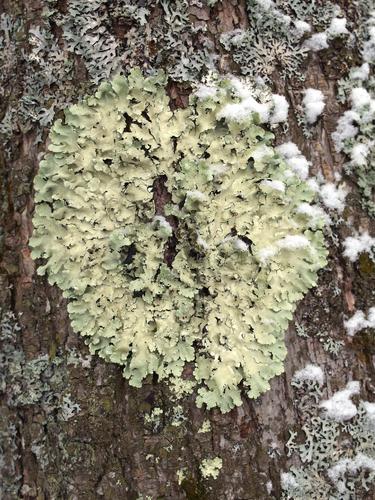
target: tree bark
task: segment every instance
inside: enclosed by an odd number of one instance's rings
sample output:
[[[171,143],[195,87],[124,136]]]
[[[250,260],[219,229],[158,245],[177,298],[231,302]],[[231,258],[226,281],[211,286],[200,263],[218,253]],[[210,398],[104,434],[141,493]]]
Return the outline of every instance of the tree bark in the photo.
[[[13,332],[13,338],[2,336],[4,369],[1,391],[0,427],[4,500],[17,498],[58,499],[135,499],[139,498],[192,499],[256,499],[281,498],[280,473],[299,461],[287,456],[288,429],[301,429],[304,419],[296,400],[301,396],[291,383],[294,372],[311,362],[323,367],[327,377],[322,397],[327,398],[351,379],[361,381],[361,399],[374,399],[374,367],[375,343],[370,334],[350,338],[345,335],[343,317],[352,315],[356,309],[368,310],[375,284],[374,264],[368,259],[352,264],[343,258],[341,248],[334,243],[350,234],[344,226],[334,226],[329,241],[329,264],[320,273],[318,286],[309,292],[299,305],[294,320],[309,332],[308,338],[297,335],[295,323],[291,323],[286,335],[287,355],[284,374],[271,380],[271,389],[256,400],[243,399],[243,405],[226,414],[196,408],[193,396],[181,402],[183,416],[179,425],[175,425],[176,410],[166,387],[149,378],[140,389],[132,388],[122,376],[121,367],[103,362],[96,356],[91,357],[82,339],[71,330],[64,298],[59,289],[48,284],[46,278],[38,276],[27,244],[32,233],[33,195],[32,181],[38,168],[39,154],[45,150],[48,127],[44,127],[41,142],[35,143],[35,129],[15,131],[0,158],[1,224],[0,302],[3,320]],[[290,103],[289,130],[276,138],[278,143],[293,140],[312,163],[314,175],[320,171],[326,180],[333,181],[336,173],[342,174],[343,157],[335,152],[331,137],[343,108],[336,100],[337,81],[348,73],[347,55],[339,56],[334,49],[309,55],[303,69],[307,79],[303,83],[273,74],[273,91],[287,97]],[[190,1],[190,19],[193,24],[206,27],[218,54],[220,71],[236,73],[239,69],[217,41],[221,33],[249,25],[243,0],[222,0],[212,9]],[[309,140],[305,138],[297,120],[303,88],[312,87],[323,91],[326,103],[325,112]],[[26,27],[44,24],[41,15],[47,0],[16,1],[5,0],[0,11],[20,18]],[[16,61],[6,79],[7,92],[1,108],[2,113],[23,95],[22,80],[26,68],[17,52]],[[358,192],[352,178],[345,178],[351,190],[344,217],[350,217],[360,226],[372,225],[360,207]],[[217,456],[223,458],[223,468],[216,480],[202,478],[199,467],[202,459]],[[169,91],[175,106],[185,106],[189,87],[170,80]],[[322,342],[324,332],[343,345],[338,356],[327,353]],[[74,81],[77,85],[88,77],[80,56],[74,56]],[[145,418],[156,406],[164,411],[159,419],[149,421]],[[121,39],[123,29],[114,20],[111,33]],[[210,432],[197,433],[206,418],[211,422]],[[67,1],[56,2],[59,11],[66,11]],[[55,36],[63,44],[60,26],[55,26]],[[155,8],[152,22],[157,23],[161,11]],[[183,469],[185,476],[180,485],[176,472]],[[350,15],[353,3],[341,1]],[[272,493],[266,491],[269,480],[272,484]],[[23,50],[30,50],[25,36]]]

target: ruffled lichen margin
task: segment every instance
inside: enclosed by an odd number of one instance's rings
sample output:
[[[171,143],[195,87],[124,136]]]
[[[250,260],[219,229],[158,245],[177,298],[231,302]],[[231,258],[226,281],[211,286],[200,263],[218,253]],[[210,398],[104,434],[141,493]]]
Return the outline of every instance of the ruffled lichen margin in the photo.
[[[42,258],[38,273],[47,274],[50,283],[58,286],[68,300],[68,309],[73,329],[85,337],[92,353],[97,352],[103,359],[124,365],[124,376],[137,388],[148,374],[156,373],[160,379],[180,379],[187,363],[194,364],[193,376],[198,385],[197,406],[218,407],[224,412],[241,403],[241,387],[253,399],[268,389],[271,378],[282,373],[286,351],[284,333],[298,301],[316,283],[317,271],[325,265],[326,252],[322,232],[323,220],[312,220],[298,209],[304,203],[313,203],[315,195],[306,183],[293,174],[270,145],[273,135],[258,125],[259,117],[255,114],[240,122],[223,118],[225,105],[240,101],[230,80],[220,81],[216,90],[204,99],[192,96],[188,108],[171,111],[166,90],[166,76],[161,72],[146,78],[135,68],[127,78],[121,76],[101,85],[96,93],[66,110],[64,121],[57,119],[50,134],[49,151],[41,162],[35,181],[34,233],[31,242],[33,258]],[[162,192],[163,204],[156,196]]]

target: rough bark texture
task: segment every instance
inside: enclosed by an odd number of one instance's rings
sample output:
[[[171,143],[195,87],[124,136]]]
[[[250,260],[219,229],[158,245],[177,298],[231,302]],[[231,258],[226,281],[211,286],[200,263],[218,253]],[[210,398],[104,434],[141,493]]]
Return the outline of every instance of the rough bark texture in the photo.
[[[375,287],[374,265],[364,258],[354,266],[343,259],[341,249],[330,240],[329,264],[320,274],[318,287],[310,291],[299,306],[295,319],[309,330],[309,338],[298,336],[292,323],[286,336],[288,352],[284,374],[272,380],[271,390],[255,401],[244,398],[243,406],[226,414],[196,408],[192,397],[182,402],[184,418],[180,426],[172,425],[174,412],[167,388],[150,379],[139,389],[132,388],[122,376],[120,367],[108,364],[93,356],[89,363],[73,362],[73,352],[85,357],[88,352],[84,342],[70,328],[65,301],[57,288],[49,286],[46,279],[37,276],[28,245],[32,229],[33,197],[32,181],[38,166],[38,154],[45,146],[33,144],[33,130],[19,134],[14,138],[11,160],[0,155],[0,178],[3,238],[0,269],[0,303],[3,311],[15,311],[21,328],[14,349],[24,352],[23,373],[12,375],[25,391],[38,391],[23,404],[10,405],[4,392],[0,411],[2,447],[8,469],[7,482],[13,478],[18,485],[18,493],[3,498],[74,499],[136,499],[141,496],[170,499],[270,499],[265,483],[272,481],[274,498],[281,498],[280,473],[294,462],[287,457],[285,445],[291,428],[298,429],[302,419],[295,403],[297,395],[291,384],[292,374],[310,361],[323,367],[328,379],[324,397],[343,387],[348,379],[362,380],[362,398],[370,401],[375,397],[374,376],[375,343],[369,334],[348,339],[343,329],[343,314],[349,315],[357,308],[368,309],[370,292]],[[278,142],[290,138],[313,163],[315,174],[319,169],[327,180],[332,180],[335,172],[341,172],[343,159],[334,152],[331,136],[341,110],[335,97],[337,80],[347,72],[346,56],[338,57],[334,47],[327,51],[309,56],[304,71],[306,75],[304,86],[322,89],[326,99],[325,113],[311,138],[307,141],[296,121],[296,111],[301,99],[301,83],[274,77],[274,90],[287,96],[291,104],[289,130]],[[223,0],[215,10],[201,8],[192,1],[191,14],[195,22],[206,24],[214,42],[220,32],[247,25],[245,6],[241,0]],[[39,1],[19,3],[6,1],[0,10],[19,13],[27,23],[36,23],[41,11]],[[203,480],[198,467],[202,459],[216,456],[223,458],[223,468],[217,480]],[[347,179],[352,188],[345,214],[364,226],[370,224],[360,209],[355,186]],[[344,344],[337,357],[325,352],[319,333],[324,331]],[[39,359],[46,354],[50,368],[37,371],[40,388],[28,382],[36,375],[25,368],[31,360]],[[176,105],[186,104],[186,90],[171,82],[170,93]],[[62,394],[80,407],[68,418],[61,417]],[[155,407],[163,408],[164,413],[156,423],[146,424],[143,417]],[[224,71],[237,71],[223,53],[218,66]],[[206,418],[212,423],[208,433],[196,433]],[[186,479],[178,484],[176,470],[186,468]],[[85,77],[77,59],[76,81]],[[339,238],[347,236],[344,229],[332,228]],[[17,85],[11,84],[10,95],[17,95]],[[14,423],[14,434],[5,431]],[[342,2],[350,12],[351,2]]]

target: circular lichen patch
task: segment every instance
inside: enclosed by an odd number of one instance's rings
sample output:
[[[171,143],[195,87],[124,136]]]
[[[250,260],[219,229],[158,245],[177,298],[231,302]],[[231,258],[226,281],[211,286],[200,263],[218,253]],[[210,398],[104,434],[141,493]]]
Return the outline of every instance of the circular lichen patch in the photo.
[[[124,374],[132,385],[139,386],[147,375],[156,372],[160,378],[180,378],[186,362],[194,363],[198,405],[217,406],[224,412],[241,403],[240,384],[253,399],[269,388],[269,380],[282,372],[286,350],[283,336],[297,303],[315,282],[318,269],[325,265],[326,253],[321,229],[323,221],[311,220],[299,206],[313,202],[314,194],[306,183],[293,174],[269,144],[272,135],[256,124],[256,114],[239,122],[222,118],[224,106],[239,101],[230,81],[222,81],[215,92],[203,99],[192,98],[188,109],[170,111],[163,73],[145,79],[139,70],[133,70],[128,78],[120,76],[100,87],[97,93],[65,111],[65,121],[57,120],[50,134],[49,152],[41,163],[35,180],[36,202],[32,256],[44,261],[38,272],[48,274],[49,282],[58,286],[69,300],[68,310],[74,330],[84,336],[91,350],[106,360],[124,365]]]

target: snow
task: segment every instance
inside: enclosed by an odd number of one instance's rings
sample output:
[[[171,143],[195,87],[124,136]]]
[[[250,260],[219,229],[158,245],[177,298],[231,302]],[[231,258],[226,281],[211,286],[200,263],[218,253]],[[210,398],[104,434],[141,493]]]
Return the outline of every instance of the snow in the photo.
[[[371,471],[375,471],[375,459],[372,458],[362,453],[358,453],[353,459],[345,458],[338,461],[337,464],[330,468],[329,468],[327,472],[330,479],[336,484],[338,484],[340,479],[342,478],[345,473],[349,473],[351,475],[356,475],[360,469],[367,469]],[[343,491],[339,487],[339,491]]]
[[[304,97],[302,102],[304,106],[307,124],[314,124],[323,111],[325,105],[324,101],[324,97],[323,93],[319,90],[311,88],[305,90]]]
[[[286,490],[296,488],[298,487],[298,483],[295,478],[293,474],[289,473],[281,473],[281,483],[282,489]]]
[[[329,216],[327,215],[321,207],[315,205],[311,205],[305,202],[300,204],[297,208],[297,213],[303,214],[307,216],[311,219],[311,223],[314,227],[321,221],[323,220],[325,224],[329,224],[330,220]]]
[[[324,49],[328,48],[327,32],[322,32],[314,34],[308,39],[304,42],[304,47],[315,52]]]
[[[291,169],[294,172],[303,180],[307,179],[309,171],[309,163],[305,157],[302,154],[296,145],[292,142],[287,142],[277,147],[276,149],[281,156],[283,156],[287,164]]]
[[[337,36],[348,34],[348,29],[347,31],[346,24],[347,20],[344,18],[340,18],[334,17],[331,21],[330,25],[326,31],[327,35],[332,38],[339,37]]]
[[[209,245],[207,244],[206,240],[205,240],[199,235],[198,234],[197,240],[197,244],[202,247],[202,248],[206,250],[209,249]]]
[[[371,97],[370,95],[365,88],[361,87],[356,87],[352,89],[350,97],[352,104],[354,110],[358,110],[365,106],[366,106],[370,105],[371,101]]]
[[[166,229],[167,233],[172,234],[173,232],[173,228],[165,218],[166,217],[162,216],[158,215],[159,216],[154,216],[153,221],[154,222],[158,222],[160,227]]]
[[[347,383],[346,388],[337,392],[329,399],[322,402],[319,406],[326,410],[325,416],[338,422],[342,422],[353,418],[357,413],[357,408],[350,399],[354,395],[359,394],[360,390],[360,385],[358,381],[352,381]]]
[[[293,250],[297,250],[309,246],[310,244],[309,239],[302,235],[288,235],[283,238],[277,241],[277,245],[279,248]]]
[[[288,116],[289,104],[285,97],[277,94],[272,94],[272,104],[271,115],[269,121],[272,124],[274,124],[287,121]]]
[[[269,157],[273,155],[273,151],[270,147],[263,144],[261,145],[256,147],[252,153],[252,158],[256,161],[262,161],[265,157]]]
[[[217,88],[212,86],[202,85],[200,85],[195,92],[195,96],[199,99],[202,100],[213,97],[215,96],[217,92]]]
[[[354,166],[362,166],[366,165],[367,161],[367,157],[370,151],[370,145],[372,146],[372,142],[371,144],[356,143],[358,144],[355,144],[350,152],[351,162]]]
[[[206,200],[206,195],[203,193],[197,190],[186,191],[186,197],[192,200],[201,202]]]
[[[327,183],[320,186],[319,193],[322,201],[324,205],[328,208],[332,210],[336,210],[340,213],[344,210],[345,206],[345,199],[348,193],[344,186],[337,186],[332,183]]]
[[[276,180],[266,180],[268,179],[264,180],[260,183],[261,185],[269,187],[275,190],[277,190],[281,192],[285,192],[285,185],[282,181]]]
[[[368,30],[369,39],[365,43],[363,47],[362,54],[364,61],[371,63],[375,63],[375,10],[371,10],[370,15],[368,22],[369,29]]]
[[[239,238],[234,238],[233,242],[236,249],[240,251],[241,252],[247,252],[249,248],[248,244],[246,242]]]
[[[366,416],[369,422],[374,426],[375,426],[375,403],[365,401],[362,403],[366,412]]]
[[[355,262],[358,258],[361,253],[366,252],[370,253],[372,249],[375,245],[375,238],[371,237],[367,231],[363,231],[362,233],[356,236],[347,237],[343,242],[344,250],[343,255],[349,259],[350,261]]]
[[[360,117],[358,113],[352,110],[348,110],[339,118],[336,130],[332,135],[337,151],[341,151],[343,149],[345,140],[353,138],[358,134],[358,128],[352,123],[360,121]]]
[[[211,174],[215,177],[215,176],[219,176],[223,174],[229,170],[229,166],[225,164],[221,163],[223,164],[214,164],[209,167],[209,170]]]
[[[295,30],[298,36],[300,37],[307,32],[311,31],[311,25],[308,23],[304,21],[299,20],[295,20],[294,22]]]
[[[344,321],[344,326],[347,332],[348,336],[352,337],[358,332],[366,328],[375,328],[375,307],[371,307],[368,312],[367,318],[362,310],[357,310],[355,314],[349,319]]]
[[[266,246],[268,247],[265,247],[258,252],[258,257],[260,261],[260,262],[265,263],[267,260],[275,255],[276,255],[277,251],[278,251],[275,247],[271,246]]]
[[[324,375],[323,371],[319,366],[311,364],[307,364],[305,368],[298,371],[294,374],[293,379],[297,381],[315,381],[320,385],[324,385]]]
[[[367,80],[369,76],[370,70],[369,64],[365,62],[359,67],[352,68],[350,72],[350,78],[353,79],[357,79],[362,81]]]

